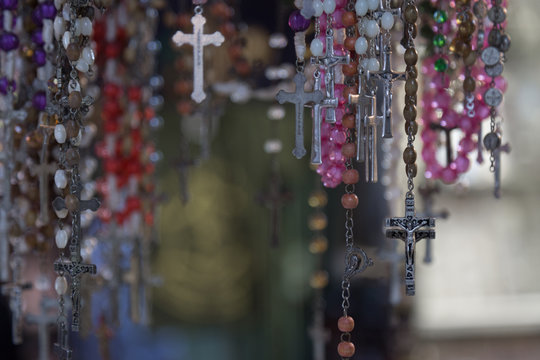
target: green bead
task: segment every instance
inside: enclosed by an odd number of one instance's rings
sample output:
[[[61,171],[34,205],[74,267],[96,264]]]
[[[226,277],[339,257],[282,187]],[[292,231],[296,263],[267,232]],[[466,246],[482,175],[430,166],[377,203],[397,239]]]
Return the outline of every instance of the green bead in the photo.
[[[448,66],[448,65],[445,59],[444,58],[440,58],[436,60],[434,64],[434,67],[437,72],[443,72],[447,70]]]
[[[433,16],[435,21],[435,22],[441,24],[447,21],[447,17],[448,19],[446,12],[442,10],[438,10],[436,11],[435,12]]]
[[[434,36],[433,41],[433,45],[440,48],[441,47],[442,47],[446,44],[446,40],[443,34],[438,34]]]

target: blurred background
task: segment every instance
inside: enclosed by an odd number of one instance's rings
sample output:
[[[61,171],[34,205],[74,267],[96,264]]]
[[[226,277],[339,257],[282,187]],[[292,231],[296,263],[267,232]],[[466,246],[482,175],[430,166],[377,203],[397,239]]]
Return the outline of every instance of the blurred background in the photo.
[[[197,118],[180,121],[172,85],[167,83],[167,75],[174,71],[176,53],[169,40],[175,30],[159,25],[158,36],[163,45],[157,68],[165,77],[163,125],[155,140],[164,157],[157,169],[157,187],[164,196],[156,217],[157,244],[152,254],[152,271],[161,279],[152,291],[152,323],[148,326],[131,323],[128,307],[120,307],[120,325],[115,327],[100,320],[99,311],[94,311],[91,329],[87,335],[74,337],[77,359],[203,359],[238,360],[315,359],[314,354],[325,350],[325,359],[339,359],[335,350],[340,336],[335,324],[341,313],[341,279],[343,270],[344,212],[340,204],[343,187],[321,191],[319,176],[309,167],[309,159],[296,160],[292,157],[294,110],[288,105],[282,121],[271,121],[267,115],[274,101],[253,99],[243,103],[229,102],[210,128],[211,152],[199,164],[187,168],[172,166],[184,148],[182,134],[197,133]],[[376,264],[354,280],[351,293],[351,314],[357,321],[352,337],[357,347],[357,360],[459,360],[540,359],[540,283],[538,279],[539,240],[540,157],[540,73],[537,66],[540,55],[540,1],[522,0],[508,3],[508,32],[512,37],[512,48],[507,57],[504,75],[509,82],[503,105],[503,133],[513,150],[502,158],[502,199],[492,197],[492,177],[486,166],[477,165],[455,185],[443,185],[435,198],[435,209],[450,214],[437,222],[437,237],[433,242],[433,263],[422,264],[426,244],[417,245],[417,295],[392,302],[392,260],[387,258],[395,244],[385,238],[381,229],[385,216],[402,211],[401,200],[387,203],[383,184],[358,184],[357,191],[361,204],[355,212],[355,238]],[[246,52],[258,60],[270,62],[271,55],[263,52],[269,35],[283,30],[289,40],[294,36],[285,24],[293,1],[237,1],[234,6],[249,36]],[[20,352],[22,359],[36,359],[37,329],[28,325]],[[277,183],[282,204],[274,214],[265,195]],[[269,138],[281,139],[283,151],[273,154],[264,149]],[[326,329],[322,349],[313,344],[314,329]],[[312,239],[323,234],[328,240],[328,251],[321,251]],[[92,309],[100,308],[108,298],[96,292],[92,299]],[[128,302],[129,285],[119,287],[120,304]],[[282,61],[293,62],[291,43],[282,53]],[[215,52],[207,66],[220,62]],[[272,244],[274,229],[279,237],[279,245]],[[179,5],[177,10],[191,11],[189,5]],[[402,86],[393,98],[401,99]],[[190,146],[197,153],[204,145]],[[401,253],[403,244],[399,242],[396,250]],[[272,216],[277,215],[278,230]]]

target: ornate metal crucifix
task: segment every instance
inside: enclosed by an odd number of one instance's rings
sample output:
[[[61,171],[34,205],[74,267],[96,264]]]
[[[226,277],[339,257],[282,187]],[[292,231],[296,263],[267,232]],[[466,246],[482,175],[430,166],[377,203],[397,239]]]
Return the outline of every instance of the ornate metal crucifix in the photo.
[[[386,236],[389,238],[399,239],[405,241],[405,276],[406,294],[412,297],[415,293],[415,247],[417,241],[428,238],[435,239],[435,231],[432,229],[435,225],[435,218],[420,218],[416,217],[414,195],[410,194],[405,200],[405,217],[386,219],[386,227],[391,229],[386,229]]]
[[[280,90],[276,96],[276,100],[281,104],[287,103],[291,103],[295,105],[295,147],[292,154],[298,159],[302,158],[307,153],[304,145],[304,125],[303,121],[304,111],[304,106],[311,104],[316,104],[322,101],[324,97],[323,93],[318,90],[311,92],[305,92],[304,87],[306,80],[305,75],[298,71],[293,80],[295,84],[295,92],[291,93]]]
[[[193,34],[185,34],[180,31],[176,32],[172,39],[178,47],[188,43],[193,46],[194,87],[191,95],[192,99],[198,103],[201,103],[206,97],[203,85],[203,69],[204,71],[203,60],[204,55],[203,52],[204,46],[210,45],[219,46],[226,40],[220,32],[215,32],[212,34],[204,34],[203,30],[206,20],[202,15],[202,6],[195,6],[195,14],[192,18],[191,21],[193,25]]]
[[[393,72],[391,65],[391,55],[392,53],[391,46],[385,46],[383,36],[379,35],[379,46],[382,63],[382,68],[380,71],[372,73],[371,75],[383,82],[383,104],[382,108],[384,121],[383,124],[383,138],[392,138],[392,94],[393,82],[406,79],[405,73]]]
[[[317,165],[322,164],[321,134],[322,116],[322,108],[333,108],[337,107],[338,103],[337,98],[323,98],[320,102],[316,102],[313,106],[313,120],[312,135],[311,158],[311,163]],[[314,74],[314,92],[321,92],[321,79],[320,72],[317,70]]]
[[[336,55],[334,51],[334,41],[333,30],[329,28],[326,32],[326,48],[324,57],[319,57],[311,58],[311,63],[313,64],[323,66],[325,73],[325,85],[326,99],[337,102],[337,98],[335,96],[335,67],[338,65],[349,64],[350,60],[350,55],[348,54],[341,56]],[[336,123],[336,118],[335,107],[327,107],[326,112],[325,121],[329,123]]]

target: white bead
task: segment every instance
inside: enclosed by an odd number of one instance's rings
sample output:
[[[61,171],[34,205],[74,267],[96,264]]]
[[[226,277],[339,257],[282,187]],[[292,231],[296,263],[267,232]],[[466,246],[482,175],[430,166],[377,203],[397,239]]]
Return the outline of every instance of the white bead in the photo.
[[[66,132],[65,128],[63,124],[57,124],[54,129],[54,136],[57,142],[61,144],[65,143],[66,139]]]
[[[66,278],[63,276],[58,276],[55,281],[55,289],[58,295],[63,295],[66,293],[68,286]]]
[[[366,38],[362,36],[358,38],[355,43],[355,50],[357,54],[361,55],[366,53],[368,48],[368,42]]]
[[[367,0],[367,4],[368,8],[370,11],[374,11],[378,9],[379,5],[379,0]]]
[[[367,20],[369,21],[365,22],[365,32],[368,37],[372,38],[376,37],[379,33],[379,26],[376,20]]]
[[[82,132],[80,128],[77,136],[70,139],[70,143],[74,146],[75,146],[79,147],[82,139]]]
[[[91,47],[85,47],[82,51],[82,57],[84,60],[88,65],[93,65],[95,61],[95,55]]]
[[[381,20],[381,27],[386,30],[391,30],[394,24],[394,17],[391,12],[386,12],[382,15]]]
[[[336,5],[336,4],[335,0],[324,0],[323,4],[324,12],[327,14],[331,14],[335,11]]]
[[[67,185],[68,179],[65,171],[61,169],[58,169],[55,173],[54,177],[54,181],[57,188],[62,189],[64,189]]]
[[[65,208],[61,210],[56,210],[55,208],[55,212],[57,216],[57,217],[61,219],[66,218],[66,217],[68,214],[68,209]]]
[[[79,59],[77,62],[76,69],[84,73],[87,73],[89,69],[89,66],[87,62],[83,59]]]
[[[62,38],[62,43],[65,49],[69,46],[71,38],[71,33],[69,31],[65,31]]]
[[[81,28],[82,30],[81,19],[79,18],[77,18],[74,23],[74,35],[77,36],[81,35]]]
[[[49,44],[52,43],[53,39],[53,21],[49,19],[44,19],[43,22],[43,27],[42,34],[43,40],[45,44]]]
[[[65,0],[54,0],[54,4],[56,9],[59,10],[60,10],[65,2]]]
[[[57,41],[59,41],[62,37],[65,31],[65,23],[62,17],[58,16],[57,15],[54,21],[54,34]]]
[[[322,41],[318,38],[315,38],[311,43],[310,48],[312,55],[318,57],[323,55],[323,45]]]
[[[322,14],[324,10],[323,8],[323,4],[321,0],[314,0],[313,2],[314,16],[316,17],[320,17]]]
[[[367,70],[368,69],[369,59],[365,58],[360,62],[360,66],[365,70]]]
[[[58,230],[56,233],[55,239],[56,245],[59,249],[63,249],[65,248],[67,244],[68,238],[67,232],[65,230],[61,229],[62,230]]]
[[[69,3],[65,3],[62,9],[62,15],[65,21],[70,21],[71,12]]]
[[[84,17],[80,19],[81,31],[82,35],[86,36],[90,36],[92,33],[93,28],[91,20],[87,17]]]
[[[368,8],[367,0],[357,0],[356,4],[355,5],[355,10],[358,16],[364,16],[367,14]]]
[[[371,72],[376,72],[380,70],[380,66],[379,62],[377,58],[369,58],[367,64],[367,70]]]

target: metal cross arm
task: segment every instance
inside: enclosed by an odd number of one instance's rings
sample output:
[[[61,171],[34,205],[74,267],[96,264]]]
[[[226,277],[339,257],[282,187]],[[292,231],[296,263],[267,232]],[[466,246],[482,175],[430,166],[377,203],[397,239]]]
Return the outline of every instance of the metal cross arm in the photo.
[[[87,200],[79,200],[79,204],[77,210],[78,212],[88,210],[94,211],[94,212],[98,210],[100,206],[100,201],[94,198],[93,199]],[[64,199],[60,197],[56,197],[52,204],[55,210],[59,211],[67,208],[66,204]]]

